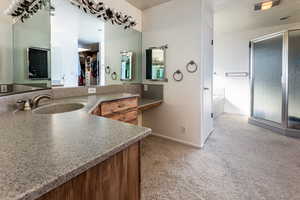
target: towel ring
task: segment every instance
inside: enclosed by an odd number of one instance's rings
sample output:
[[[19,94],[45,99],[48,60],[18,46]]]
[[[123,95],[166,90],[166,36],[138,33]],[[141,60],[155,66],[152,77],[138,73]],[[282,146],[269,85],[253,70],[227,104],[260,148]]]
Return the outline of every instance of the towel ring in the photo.
[[[184,76],[182,72],[179,70],[178,70],[174,72],[173,75],[173,79],[178,82],[182,81]]]
[[[115,72],[114,71],[111,75],[112,80],[117,80],[117,73]]]
[[[105,73],[108,74],[110,74],[111,71],[110,66],[107,66],[105,69]]]
[[[198,66],[196,62],[192,60],[192,62],[191,60],[188,64],[187,62],[186,68],[189,73],[194,73],[198,70]],[[194,68],[191,68],[192,67]]]

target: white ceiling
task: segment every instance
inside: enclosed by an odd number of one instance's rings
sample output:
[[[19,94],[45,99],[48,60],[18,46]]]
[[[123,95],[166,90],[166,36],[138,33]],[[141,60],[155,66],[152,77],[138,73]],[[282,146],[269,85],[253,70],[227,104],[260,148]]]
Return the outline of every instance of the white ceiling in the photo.
[[[280,25],[291,23],[300,22],[300,0],[282,0],[280,5],[269,10],[263,11],[254,11],[254,4],[261,1],[257,0],[215,0],[215,30],[218,32],[231,32],[238,31],[249,30],[257,28]],[[290,16],[289,20],[282,21],[279,19],[286,16]]]
[[[169,1],[171,0],[125,0],[127,1],[131,4],[139,9],[144,10],[148,8],[150,8]]]

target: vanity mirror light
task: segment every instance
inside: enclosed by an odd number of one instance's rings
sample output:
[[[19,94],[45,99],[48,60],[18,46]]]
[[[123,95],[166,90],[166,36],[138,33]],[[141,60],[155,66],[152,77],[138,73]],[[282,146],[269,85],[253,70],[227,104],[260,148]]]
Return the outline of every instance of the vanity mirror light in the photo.
[[[165,62],[166,58],[166,54],[167,44],[166,46],[160,47],[153,47],[146,50],[146,78],[147,80],[156,81],[167,81],[166,76],[165,78],[166,64]]]
[[[121,53],[121,80],[124,81],[129,81],[133,79],[133,75],[134,57],[134,53],[132,52],[128,52],[124,51],[122,52]]]

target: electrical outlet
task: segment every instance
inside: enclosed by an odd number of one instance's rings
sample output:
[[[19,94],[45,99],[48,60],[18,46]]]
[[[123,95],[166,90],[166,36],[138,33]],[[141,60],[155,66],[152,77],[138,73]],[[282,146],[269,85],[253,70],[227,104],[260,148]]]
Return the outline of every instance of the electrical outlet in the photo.
[[[88,94],[95,94],[96,92],[96,88],[88,88]]]
[[[1,93],[5,93],[9,91],[8,90],[7,85],[1,85],[0,91]]]
[[[148,85],[144,85],[144,91],[148,91]]]

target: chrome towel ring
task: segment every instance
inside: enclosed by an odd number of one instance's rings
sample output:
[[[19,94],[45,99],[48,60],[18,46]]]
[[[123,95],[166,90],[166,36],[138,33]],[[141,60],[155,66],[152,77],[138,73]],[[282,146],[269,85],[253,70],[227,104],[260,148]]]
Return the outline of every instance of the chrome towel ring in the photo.
[[[182,81],[184,77],[183,73],[179,70],[178,70],[174,72],[173,75],[173,79],[178,82]]]
[[[117,80],[117,73],[115,72],[114,71],[111,75],[112,80]]]
[[[192,60],[192,62],[191,60],[188,64],[187,62],[186,68],[189,73],[194,73],[198,70],[198,66],[196,62]]]

